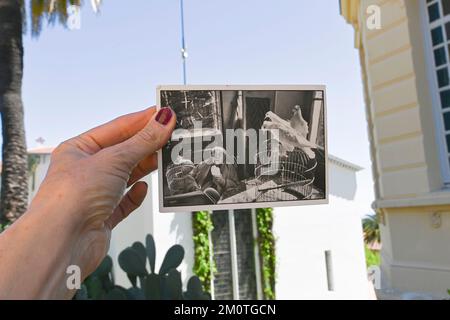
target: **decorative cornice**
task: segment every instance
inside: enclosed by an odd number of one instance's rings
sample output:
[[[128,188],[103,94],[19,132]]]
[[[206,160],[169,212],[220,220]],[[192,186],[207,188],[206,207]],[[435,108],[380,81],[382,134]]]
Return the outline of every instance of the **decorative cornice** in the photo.
[[[349,169],[352,171],[357,172],[363,170],[364,168],[357,165],[348,161],[342,159],[333,155],[329,154],[328,157],[330,162],[340,167],[344,168]]]
[[[340,12],[347,22],[353,26],[355,31],[355,47],[359,49],[361,45],[360,30],[359,12],[360,10],[360,0],[340,0]]]

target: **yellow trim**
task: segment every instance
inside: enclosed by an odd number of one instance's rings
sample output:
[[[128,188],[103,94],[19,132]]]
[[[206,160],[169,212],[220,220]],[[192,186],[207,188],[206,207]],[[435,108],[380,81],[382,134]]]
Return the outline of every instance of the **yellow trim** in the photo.
[[[411,49],[411,45],[410,44],[406,44],[406,45],[400,47],[396,49],[382,55],[376,57],[369,61],[369,64],[372,66],[383,61],[402,53]]]
[[[373,31],[367,35],[367,40],[372,40],[377,37],[405,23],[407,23],[407,17],[402,17],[402,18],[387,25],[383,26],[383,28],[379,30],[375,31]]]
[[[361,46],[361,40],[359,24],[359,18],[360,0],[340,0],[341,10],[341,14],[349,24],[350,24],[354,27],[355,31],[355,48],[360,48]]]
[[[355,25],[355,24],[358,25],[358,14],[359,10],[360,0],[340,0],[341,4],[341,13],[348,23]]]
[[[420,163],[415,163],[407,164],[396,166],[386,167],[382,168],[382,172],[385,173],[390,173],[407,170],[412,169],[422,168],[426,167],[426,163],[424,162],[418,162]]]
[[[380,144],[378,145],[383,145],[388,144],[394,142],[411,139],[414,138],[419,137],[423,134],[422,133],[421,131],[414,131],[416,132],[412,132],[390,137],[379,139],[378,143]]]
[[[415,102],[409,103],[402,105],[390,108],[384,111],[379,112],[375,114],[376,119],[377,118],[380,118],[386,116],[395,114],[400,112],[418,107],[418,105],[416,101]]]
[[[380,199],[375,201],[376,203],[380,201],[398,200],[402,199],[415,198],[419,195],[415,193],[411,193],[409,194],[401,194],[397,195],[385,196],[384,197]]]
[[[376,84],[375,83],[372,87],[372,90],[373,92],[378,91],[385,88],[397,83],[410,79],[415,77],[415,73],[413,72],[406,74],[389,80]]]

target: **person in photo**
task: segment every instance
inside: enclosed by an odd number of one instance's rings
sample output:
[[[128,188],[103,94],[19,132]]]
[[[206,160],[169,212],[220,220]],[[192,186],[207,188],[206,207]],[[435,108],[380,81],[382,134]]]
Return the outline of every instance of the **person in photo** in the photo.
[[[225,159],[226,159],[230,156],[224,148],[220,147],[215,147],[209,150],[208,150],[211,156],[200,163],[194,168],[191,174],[202,190],[217,203],[220,199],[227,198],[245,189],[245,186],[242,186],[238,176],[235,164],[226,163]]]

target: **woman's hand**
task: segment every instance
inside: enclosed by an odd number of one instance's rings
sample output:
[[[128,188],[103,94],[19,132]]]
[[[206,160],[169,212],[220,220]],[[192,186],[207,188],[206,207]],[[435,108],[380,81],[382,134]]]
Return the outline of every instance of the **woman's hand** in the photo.
[[[212,179],[215,185],[222,189],[225,187],[226,183],[225,179],[224,178],[220,172],[219,175],[214,175],[213,174]]]
[[[142,203],[147,193],[147,183],[137,181],[157,168],[157,151],[167,142],[175,125],[175,116],[171,108],[163,108],[157,113],[154,107],[143,111],[123,116],[69,140],[57,147],[53,153],[47,176],[43,182],[27,213],[0,236],[0,257],[3,267],[0,266],[0,298],[57,298],[70,297],[75,293],[67,289],[65,269],[70,265],[76,265],[80,267],[83,279],[93,272],[105,256],[109,246],[111,230]],[[22,274],[12,274],[5,269],[4,261],[12,269],[27,263],[37,269],[33,277],[25,281]],[[19,286],[13,281],[21,277]],[[130,190],[124,195],[126,188],[131,186]],[[15,256],[11,250],[21,253]]]

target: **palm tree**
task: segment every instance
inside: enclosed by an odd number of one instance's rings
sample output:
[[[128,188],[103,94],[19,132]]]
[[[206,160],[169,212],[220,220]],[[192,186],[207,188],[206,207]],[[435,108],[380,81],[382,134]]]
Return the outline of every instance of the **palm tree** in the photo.
[[[0,204],[0,222],[13,222],[26,211],[28,199],[28,175],[27,171],[28,163],[24,124],[24,110],[21,95],[23,68],[23,50],[22,36],[26,28],[26,15],[25,0],[0,0],[0,108],[2,124],[2,134],[3,138],[2,151],[1,189]],[[81,5],[81,0],[30,0],[30,15],[32,36],[36,37],[40,34],[44,19],[50,24],[58,22],[66,26],[69,5]],[[98,5],[99,0],[91,0]]]
[[[366,244],[371,245],[369,244],[380,243],[381,241],[379,224],[379,220],[377,216],[377,215],[367,215],[363,220],[363,226],[364,240]]]

